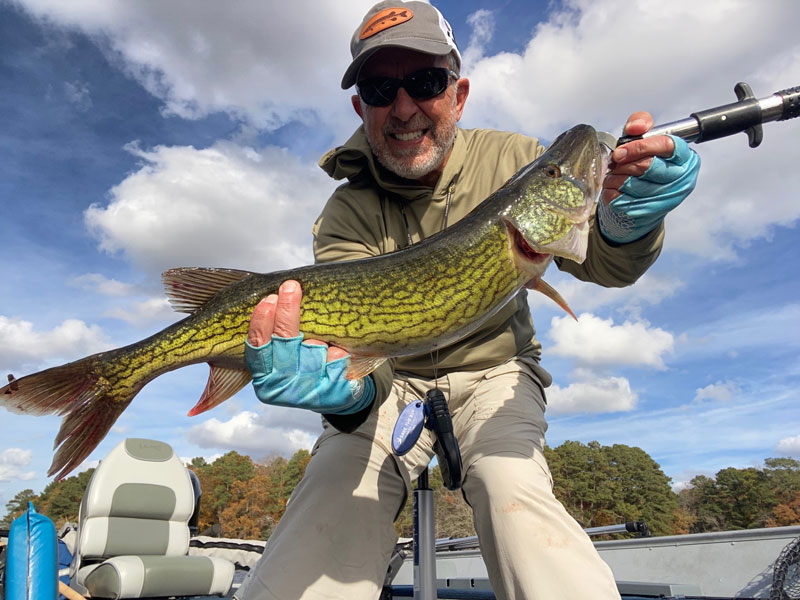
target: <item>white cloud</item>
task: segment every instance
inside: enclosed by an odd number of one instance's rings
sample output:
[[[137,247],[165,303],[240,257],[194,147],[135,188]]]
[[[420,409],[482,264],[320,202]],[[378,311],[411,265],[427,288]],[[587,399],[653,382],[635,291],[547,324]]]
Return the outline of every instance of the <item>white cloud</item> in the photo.
[[[769,306],[748,311],[729,309],[720,312],[721,318],[707,319],[693,329],[683,332],[679,338],[679,351],[676,356],[677,361],[696,361],[704,357],[712,356],[733,355],[740,353],[757,351],[760,347],[772,352],[782,351],[790,354],[794,348],[800,347],[800,337],[787,333],[800,330],[800,304],[787,304],[782,306]]]
[[[144,3],[127,0],[99,5],[93,1],[21,0],[21,4],[33,14],[60,25],[79,28],[101,44],[109,58],[142,84],[150,93],[164,101],[166,112],[190,118],[200,117],[215,111],[227,111],[260,127],[275,129],[290,120],[314,122],[314,111],[328,121],[331,116],[351,112],[347,93],[340,90],[339,83],[350,58],[348,49],[351,36],[366,10],[375,2],[368,0],[333,3],[299,0],[289,3],[254,0],[237,2],[235,11],[224,3],[177,0],[169,2]],[[330,119],[335,129],[338,119]]]
[[[622,313],[638,314],[643,304],[657,305],[684,289],[685,283],[675,275],[647,272],[633,285],[620,288],[608,288],[581,281],[574,277],[551,268],[544,278],[558,290],[574,312],[592,312],[604,307],[617,306]],[[529,303],[535,312],[544,307],[551,308],[556,306],[550,299],[539,293],[528,293]]]
[[[36,474],[32,471],[26,471],[23,469],[32,463],[32,451],[15,448],[8,448],[0,453],[0,481],[9,481],[14,479],[25,480],[32,480]]]
[[[794,436],[784,438],[779,441],[776,449],[779,453],[793,456],[800,457],[800,435]]]
[[[612,319],[602,319],[588,313],[581,313],[577,323],[569,317],[556,317],[551,320],[549,335],[555,344],[547,348],[549,353],[575,359],[580,365],[603,366],[633,366],[665,369],[664,355],[672,353],[674,345],[674,336],[660,328],[654,328],[644,321],[626,321],[620,325],[615,325]]]
[[[734,381],[727,381],[723,382],[717,382],[697,389],[693,402],[701,402],[705,400],[710,400],[716,402],[727,402],[731,400],[741,393],[739,386]]]
[[[90,291],[94,291],[105,296],[128,296],[138,292],[137,287],[131,284],[125,283],[114,279],[110,279],[103,275],[98,273],[88,273],[86,274],[74,277],[68,281],[68,284],[78,288]]]
[[[484,56],[493,35],[493,13],[482,8],[466,19],[473,32],[464,50],[466,74],[473,80],[464,123],[526,132],[548,139],[577,122],[587,122],[604,129],[620,128],[629,111],[646,107],[662,124],[699,110],[732,101],[732,84],[747,79],[760,97],[800,81],[800,46],[793,25],[800,20],[800,4],[791,0],[777,0],[768,11],[754,11],[742,0],[714,0],[699,5],[691,0],[631,4],[625,0],[572,0],[559,4],[535,30],[523,52]],[[349,59],[347,49],[351,34],[373,0],[332,4],[304,0],[279,7],[273,2],[244,1],[232,12],[221,5],[180,0],[168,3],[117,2],[100,8],[88,1],[23,0],[21,4],[33,14],[63,26],[77,27],[95,39],[111,59],[165,103],[165,112],[193,118],[224,110],[257,129],[273,129],[292,121],[307,125],[306,134],[324,146],[345,138],[358,122],[338,84]],[[757,238],[768,237],[775,225],[792,225],[800,216],[800,206],[787,191],[800,186],[800,171],[794,168],[793,155],[800,124],[790,121],[765,126],[765,150],[747,151],[743,135],[696,147],[704,159],[697,191],[668,218],[667,249],[688,252],[713,260],[732,259],[736,249]],[[88,98],[86,84],[71,84],[73,99]],[[673,42],[676,30],[683,32],[680,45]],[[731,176],[757,173],[758,177]]]
[[[159,146],[148,151],[131,144],[129,150],[143,160],[143,166],[111,190],[111,202],[106,206],[92,205],[85,213],[86,224],[105,252],[121,252],[135,264],[154,275],[170,267],[189,266],[224,266],[265,272],[311,263],[311,225],[336,184],[315,165],[311,165],[276,147],[268,147],[260,151],[227,142],[217,142],[214,146],[204,149]]]
[[[110,349],[112,345],[107,335],[99,326],[87,324],[80,320],[70,319],[65,320],[59,325],[48,331],[35,331],[33,323],[17,318],[0,316],[0,371],[9,372],[31,366],[40,366],[53,359],[70,360],[86,355]]]
[[[764,141],[761,147],[755,150],[748,149],[743,135],[698,146],[697,150],[703,160],[697,187],[693,194],[666,219],[668,233],[665,243],[667,250],[678,250],[718,261],[731,261],[736,259],[737,253],[755,239],[769,239],[775,226],[793,227],[800,216],[800,207],[789,190],[800,183],[800,173],[793,164],[790,158],[795,151],[799,131],[796,125],[785,126],[781,123],[764,125]],[[747,173],[758,173],[757,177],[744,176]]]
[[[472,33],[468,42],[461,52],[462,56],[462,72],[468,71],[472,65],[484,58],[484,54],[486,47],[491,41],[494,35],[495,23],[494,15],[491,11],[484,9],[479,9],[468,16],[467,21],[468,25],[472,28]]]
[[[81,112],[85,112],[91,109],[93,104],[92,103],[90,92],[87,84],[83,82],[79,82],[65,82],[64,85],[65,93],[67,100],[77,108]]]
[[[157,323],[165,321],[177,320],[177,314],[171,307],[166,297],[152,298],[139,302],[132,302],[125,308],[118,308],[110,309],[104,312],[104,316],[120,319],[132,325],[139,327],[153,323]]]
[[[256,458],[273,454],[290,456],[299,449],[311,449],[321,430],[320,417],[313,412],[271,407],[265,407],[261,413],[246,411],[236,414],[226,421],[212,418],[190,428],[187,436],[190,441],[203,448],[219,447],[235,449],[252,455]]]
[[[800,20],[800,3],[788,0],[771,3],[769,11],[753,11],[749,3],[738,0],[647,2],[571,0],[560,4],[536,29],[526,48],[519,54],[504,52],[468,64],[471,87],[464,122],[469,126],[500,128],[553,139],[558,132],[580,122],[619,133],[627,115],[635,110],[649,110],[660,124],[680,119],[694,112],[735,101],[731,88],[737,81],[748,81],[759,98],[800,82],[800,44],[794,28]],[[795,166],[800,122],[790,121],[764,125],[764,147],[749,151],[744,135],[695,146],[703,161],[697,188],[690,198],[667,218],[666,250],[686,252],[711,260],[733,260],[736,249],[755,239],[768,237],[775,226],[791,226],[800,218],[800,207],[791,191],[800,186],[800,171]],[[676,45],[674,31],[681,31],[681,42]]]
[[[775,3],[770,11],[753,12],[748,4],[739,0],[717,0],[700,4],[687,0],[666,3],[644,2],[632,4],[624,0],[570,0],[548,14],[548,21],[540,23],[522,54],[502,53],[484,58],[467,73],[473,81],[470,103],[483,120],[503,120],[503,125],[517,131],[537,127],[539,135],[552,135],[577,122],[607,121],[621,111],[620,98],[624,98],[625,109],[645,106],[671,121],[703,108],[718,90],[730,94],[737,77],[753,77],[752,84],[770,77],[789,77],[787,82],[764,81],[770,85],[792,85],[799,67],[795,53],[799,45],[792,29],[800,17],[800,6],[790,0]],[[682,30],[681,44],[675,44],[675,28]],[[608,43],[612,39],[624,40],[624,44]],[[770,59],[772,69],[765,69],[765,60]],[[753,45],[740,44],[745,36]],[[634,50],[646,47],[646,53]]]
[[[607,377],[572,383],[565,387],[554,384],[547,389],[548,409],[548,414],[557,415],[579,413],[607,413],[634,410],[637,405],[638,395],[632,391],[628,380],[620,377]]]

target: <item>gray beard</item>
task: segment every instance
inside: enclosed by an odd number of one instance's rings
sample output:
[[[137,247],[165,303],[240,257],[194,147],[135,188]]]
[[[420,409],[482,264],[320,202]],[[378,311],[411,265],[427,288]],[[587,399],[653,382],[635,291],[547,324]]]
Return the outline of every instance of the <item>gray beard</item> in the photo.
[[[418,156],[416,152],[412,151],[405,155],[398,156],[391,153],[382,137],[376,140],[369,134],[369,127],[365,128],[369,145],[381,165],[390,171],[406,179],[418,179],[440,167],[453,145],[457,132],[457,122],[455,118],[447,118],[439,123],[436,129],[430,129],[433,135],[433,146],[423,160],[415,160]],[[431,122],[427,119],[421,116],[409,124],[411,128],[430,128]]]

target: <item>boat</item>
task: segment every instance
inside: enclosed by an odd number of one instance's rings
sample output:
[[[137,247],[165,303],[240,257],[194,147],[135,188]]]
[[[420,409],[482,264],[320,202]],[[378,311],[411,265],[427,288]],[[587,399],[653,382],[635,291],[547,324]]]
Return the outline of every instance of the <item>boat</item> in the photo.
[[[611,568],[623,600],[658,598],[693,600],[792,600],[800,597],[800,526],[793,526],[652,537],[644,521],[586,529],[590,536],[623,535],[623,539],[601,540],[593,542],[601,557]],[[432,490],[419,488],[414,492],[417,505],[414,537],[399,540],[390,562],[380,600],[415,598],[420,600],[455,599],[490,600],[494,598],[476,537],[433,539]],[[17,536],[17,548],[7,545],[12,532],[0,530],[0,598],[6,598],[5,585],[8,580],[6,563],[20,570],[20,552],[28,552],[28,564],[21,563],[29,586],[36,586],[36,578],[29,575],[38,568],[36,544],[44,545],[38,555],[47,557],[44,578],[59,576],[62,594],[71,591],[82,563],[80,526],[91,516],[87,511],[77,522],[63,526],[57,535],[59,565],[51,565],[56,536],[37,536],[28,531],[27,538]],[[233,565],[231,581],[213,597],[239,599],[267,542],[198,535],[190,526],[192,509],[196,512],[199,495],[195,486],[194,498],[188,501],[183,527],[192,533],[185,552],[188,557],[206,556],[216,564]],[[114,485],[130,485],[135,469],[110,469],[127,477],[114,477]],[[186,494],[190,494],[194,484],[190,471],[178,463],[178,468],[186,471]],[[15,591],[7,600],[19,600],[34,597]],[[135,443],[149,447],[154,443],[169,447],[161,442],[134,439]],[[92,485],[90,480],[81,510],[85,510]],[[153,469],[151,464],[139,472],[151,476]],[[211,596],[171,596],[196,600]],[[107,489],[95,494],[102,498],[109,497]],[[46,523],[31,506],[29,513]],[[83,598],[84,589],[73,598]]]

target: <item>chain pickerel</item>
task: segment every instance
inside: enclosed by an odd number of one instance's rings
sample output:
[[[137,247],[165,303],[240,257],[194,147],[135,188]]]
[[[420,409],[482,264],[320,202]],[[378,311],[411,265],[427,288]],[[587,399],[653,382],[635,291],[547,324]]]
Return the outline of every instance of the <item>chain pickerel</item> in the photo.
[[[320,339],[350,352],[349,377],[364,376],[388,358],[426,353],[465,337],[503,307],[524,286],[541,291],[569,310],[560,295],[540,278],[555,255],[582,262],[586,254],[589,219],[606,171],[607,157],[590,125],[579,125],[562,134],[538,159],[526,166],[458,223],[416,245],[382,256],[346,262],[316,265],[266,274],[215,268],[184,268],[168,270],[162,278],[173,308],[191,315],[141,341],[17,379],[0,389],[0,404],[11,411],[35,415],[56,414],[64,416],[53,446],[57,449],[48,474],[62,478],[82,462],[101,441],[119,416],[145,384],[162,374],[194,363],[207,362],[211,369],[206,388],[190,416],[211,409],[242,389],[251,379],[244,362],[244,344],[253,307],[288,278],[299,281],[303,290],[300,328],[306,338]]]

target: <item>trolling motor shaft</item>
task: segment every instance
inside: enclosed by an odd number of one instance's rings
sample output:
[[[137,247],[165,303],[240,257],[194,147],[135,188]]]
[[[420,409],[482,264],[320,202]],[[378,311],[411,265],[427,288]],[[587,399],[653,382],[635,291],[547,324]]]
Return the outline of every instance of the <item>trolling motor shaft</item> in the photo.
[[[659,135],[674,135],[690,142],[700,143],[743,132],[747,132],[750,148],[759,146],[763,138],[762,124],[771,121],[787,120],[800,116],[800,86],[785,89],[760,99],[756,99],[748,83],[738,82],[734,88],[738,101],[732,103],[693,113],[688,118],[656,126],[641,136],[622,136],[617,141],[617,146],[637,139]]]

